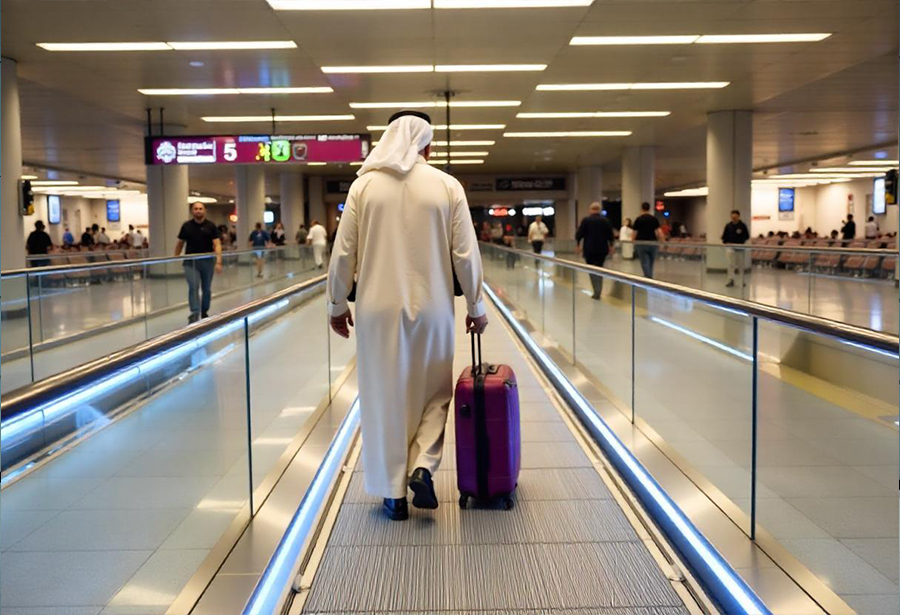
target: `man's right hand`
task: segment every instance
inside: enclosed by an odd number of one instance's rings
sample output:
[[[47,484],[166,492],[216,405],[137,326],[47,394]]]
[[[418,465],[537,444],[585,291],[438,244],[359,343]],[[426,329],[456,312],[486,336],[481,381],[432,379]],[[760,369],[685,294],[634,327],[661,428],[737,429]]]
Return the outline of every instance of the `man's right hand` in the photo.
[[[487,315],[483,315],[475,318],[468,316],[466,318],[466,333],[473,333],[482,334],[486,328],[488,323]]]

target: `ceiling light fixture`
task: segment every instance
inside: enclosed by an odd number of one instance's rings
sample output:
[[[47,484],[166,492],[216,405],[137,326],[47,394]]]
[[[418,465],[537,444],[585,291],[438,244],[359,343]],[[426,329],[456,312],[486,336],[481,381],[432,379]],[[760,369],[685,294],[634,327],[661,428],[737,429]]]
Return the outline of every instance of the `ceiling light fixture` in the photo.
[[[171,48],[179,51],[192,50],[256,50],[279,49],[292,49],[297,48],[297,44],[293,41],[285,40],[277,40],[273,41],[203,41],[169,42],[167,43]]]
[[[484,151],[453,151],[449,153],[449,158],[460,157],[467,157],[488,156],[490,152]],[[432,157],[439,157],[444,158],[448,157],[448,152],[442,152],[444,151],[436,152],[433,151],[431,154]]]
[[[38,178],[38,176],[34,175],[23,175],[19,178],[22,180],[30,181],[39,179]]]
[[[349,103],[350,107],[356,109],[428,108],[445,108],[447,105],[446,101],[421,101],[419,102],[371,102],[367,103],[353,102]],[[506,107],[515,107],[521,105],[521,101],[450,101],[450,108]]]
[[[43,186],[77,186],[79,182],[71,180],[41,180],[37,181],[33,181],[31,185],[34,187]]]
[[[200,119],[206,122],[273,122],[309,122],[332,121],[345,121],[354,120],[355,116],[351,114],[344,115],[277,115],[273,117],[270,115],[254,116],[205,116]]]
[[[433,7],[436,9],[464,9],[487,8],[552,8],[575,7],[583,7],[590,6],[594,0],[433,0]]]
[[[878,172],[888,172],[892,167],[883,165],[880,167],[869,167],[863,168],[851,166],[845,167],[816,167],[809,169],[810,172],[815,173],[855,173]]]
[[[695,42],[699,44],[718,44],[741,43],[776,43],[799,42],[817,42],[825,39],[831,36],[831,33],[790,33],[786,34],[739,34],[717,35],[701,35]]]
[[[325,66],[321,67],[322,72],[327,73],[349,74],[358,73],[413,73],[434,72],[434,65],[382,65],[378,66]]]
[[[720,89],[728,86],[731,82],[647,82],[645,83],[593,83],[571,84],[541,84],[536,87],[537,91],[589,91],[612,90],[663,90],[686,89]]]
[[[307,162],[306,165],[309,166],[324,166],[328,163],[324,162]]]
[[[506,128],[506,124],[450,124],[450,130],[501,130]],[[383,131],[387,129],[387,125],[371,125],[366,127],[368,131]],[[432,125],[433,130],[447,130],[447,125]]]
[[[311,11],[358,10],[425,9],[431,8],[431,0],[266,0],[274,10],[300,10]]]
[[[663,117],[668,116],[672,113],[668,111],[616,111],[612,112],[576,112],[518,113],[516,117],[524,119],[564,119],[587,118],[624,118]]]
[[[704,186],[703,187],[684,189],[675,191],[665,192],[664,197],[679,197],[702,196],[708,196],[709,191],[708,187]]]
[[[545,132],[508,132],[504,133],[503,137],[520,138],[547,138],[570,137],[622,137],[631,135],[633,131],[549,131]]]
[[[493,146],[496,142],[492,140],[464,140],[454,141],[452,139],[449,143],[450,147],[481,146]],[[432,146],[447,147],[449,142],[446,141],[432,141]]]
[[[48,51],[100,52],[107,51],[169,51],[173,48],[164,42],[92,42],[90,43],[36,43],[37,46]]]
[[[900,161],[896,160],[878,159],[880,160],[858,160],[850,161],[848,164],[852,166],[877,166],[881,167],[886,166],[891,166],[896,167],[900,162]]]
[[[576,36],[571,39],[570,45],[660,45],[693,44],[701,35],[664,35],[662,36]]]
[[[542,71],[547,68],[547,64],[485,64],[461,65],[436,65],[434,68],[436,72],[523,72]]]
[[[450,163],[446,160],[428,160],[428,163],[434,165],[444,165],[449,164],[453,165],[472,164],[483,164],[485,161],[482,159],[462,159],[458,160],[450,160]]]
[[[183,96],[230,95],[243,94],[247,95],[262,94],[301,94],[332,93],[333,89],[327,86],[321,87],[270,87],[248,88],[150,88],[137,89],[140,93],[150,96]]]

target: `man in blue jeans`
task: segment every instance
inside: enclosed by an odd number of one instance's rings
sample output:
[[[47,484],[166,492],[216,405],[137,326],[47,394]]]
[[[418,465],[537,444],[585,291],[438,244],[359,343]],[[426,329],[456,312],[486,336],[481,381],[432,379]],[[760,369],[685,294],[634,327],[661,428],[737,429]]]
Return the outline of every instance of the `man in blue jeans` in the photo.
[[[188,284],[188,299],[190,311],[188,322],[193,323],[201,318],[207,318],[211,300],[211,286],[214,273],[222,273],[222,257],[221,242],[218,229],[215,224],[206,219],[205,204],[196,202],[191,205],[192,218],[182,225],[175,248],[175,257],[179,256],[186,245],[185,255],[210,254],[208,257],[186,259],[184,263],[185,276]]]
[[[634,238],[635,242],[649,242],[664,241],[664,236],[659,221],[650,213],[650,203],[644,202],[641,207],[643,213],[633,221]],[[634,248],[634,254],[639,260],[645,277],[652,278],[654,264],[658,251],[658,246],[645,243],[637,243]]]

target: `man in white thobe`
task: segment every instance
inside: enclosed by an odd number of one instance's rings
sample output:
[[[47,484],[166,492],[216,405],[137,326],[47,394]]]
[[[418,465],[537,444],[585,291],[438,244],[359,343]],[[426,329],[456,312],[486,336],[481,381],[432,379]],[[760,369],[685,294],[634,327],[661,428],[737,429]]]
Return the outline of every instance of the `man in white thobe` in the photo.
[[[356,276],[357,359],[365,484],[368,493],[384,498],[384,514],[395,520],[407,519],[407,489],[414,491],[413,506],[431,509],[438,507],[432,480],[441,460],[448,409],[453,394],[454,308],[454,271],[467,301],[467,329],[480,333],[487,325],[482,290],[482,265],[464,189],[456,179],[427,164],[433,132],[427,114],[402,110],[391,118],[386,132],[365,161],[349,191],[335,241],[329,269],[327,295],[331,327],[346,338],[353,323],[347,300]]]

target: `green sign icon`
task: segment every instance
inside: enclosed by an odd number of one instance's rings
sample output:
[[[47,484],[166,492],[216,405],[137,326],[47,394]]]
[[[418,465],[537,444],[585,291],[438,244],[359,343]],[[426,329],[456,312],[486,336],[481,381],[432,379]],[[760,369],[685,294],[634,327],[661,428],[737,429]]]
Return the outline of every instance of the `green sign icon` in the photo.
[[[284,162],[289,160],[291,156],[291,151],[290,142],[286,140],[277,140],[272,142],[272,158],[277,162]]]

